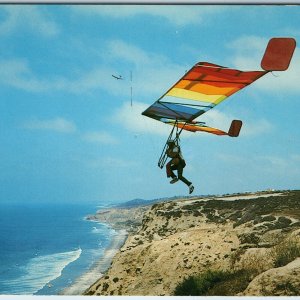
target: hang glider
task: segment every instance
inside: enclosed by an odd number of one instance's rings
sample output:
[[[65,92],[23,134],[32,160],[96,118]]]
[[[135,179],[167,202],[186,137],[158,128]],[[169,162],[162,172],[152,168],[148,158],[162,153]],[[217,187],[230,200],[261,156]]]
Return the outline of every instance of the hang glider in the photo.
[[[217,135],[225,135],[235,137],[239,135],[242,125],[242,121],[238,120],[233,120],[228,131],[224,131],[219,129],[207,126],[204,122],[200,122],[195,119],[226,100],[231,96],[254,82],[271,71],[283,71],[287,69],[290,63],[296,44],[294,38],[272,38],[269,42],[261,62],[263,70],[257,71],[244,71],[233,69],[207,62],[200,62],[196,64],[164,94],[141,114],[146,116],[181,129],[177,136],[183,130],[194,132],[200,131],[210,133]]]
[[[238,91],[244,88],[267,73],[267,71],[255,71],[245,72],[206,62],[200,62],[194,66],[174,85],[161,97],[141,114],[163,122],[167,124],[174,125],[177,120],[176,126],[185,130],[194,132],[199,131],[203,131],[219,135],[224,135],[229,134],[224,131],[206,126],[203,122],[196,122],[195,119],[216,106]]]

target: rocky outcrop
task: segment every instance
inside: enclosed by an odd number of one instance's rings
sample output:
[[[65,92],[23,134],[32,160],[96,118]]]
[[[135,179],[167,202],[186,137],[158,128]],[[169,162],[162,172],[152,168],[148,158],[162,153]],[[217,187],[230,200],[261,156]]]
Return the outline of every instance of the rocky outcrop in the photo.
[[[251,283],[248,286],[246,290],[239,294],[239,296],[296,296],[300,294],[300,258],[298,258],[285,266],[277,268],[273,268],[262,273],[253,279]]]
[[[225,197],[194,198],[160,203],[148,207],[144,207],[140,216],[134,211],[135,218],[131,217],[128,209],[125,214],[130,221],[135,220],[137,225],[129,236],[127,240],[114,259],[111,266],[103,277],[98,280],[86,291],[86,295],[173,295],[176,286],[189,276],[198,275],[209,270],[254,270],[252,280],[244,291],[240,291],[242,295],[259,295],[260,286],[266,288],[264,283],[269,277],[268,294],[290,295],[287,289],[291,290],[298,287],[300,282],[298,271],[298,260],[291,264],[280,268],[274,268],[274,247],[288,237],[296,234],[300,227],[300,219],[299,192],[279,192],[275,193],[262,193],[251,195],[232,195]],[[288,280],[293,285],[287,285]],[[114,211],[118,215],[123,213]],[[297,279],[291,280],[294,275]],[[125,225],[127,220],[122,220]]]

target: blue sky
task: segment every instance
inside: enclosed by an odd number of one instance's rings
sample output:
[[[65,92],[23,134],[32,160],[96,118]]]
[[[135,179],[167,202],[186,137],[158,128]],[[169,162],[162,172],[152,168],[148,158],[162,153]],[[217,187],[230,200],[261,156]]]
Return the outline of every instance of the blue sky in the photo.
[[[300,6],[226,6],[126,5],[120,6],[98,5],[0,5],[0,160],[0,201],[49,202],[117,202],[138,198],[149,199],[189,194],[187,188],[181,181],[171,186],[163,170],[157,168],[157,161],[171,127],[142,116],[141,112],[149,106],[198,61],[205,61],[243,70],[260,70],[260,62],[269,39],[273,37],[291,37],[300,40]],[[300,136],[299,132],[300,88],[299,79],[300,59],[298,46],[288,71],[269,74],[233,96],[200,118],[210,125],[227,130],[232,119],[243,119],[244,125],[239,138],[220,137],[204,133],[182,134],[181,143],[186,162],[185,175],[195,186],[194,194],[218,194],[269,189],[298,189],[300,176]],[[123,76],[124,80],[115,80],[111,74]],[[130,91],[131,85],[133,89],[132,107]]]

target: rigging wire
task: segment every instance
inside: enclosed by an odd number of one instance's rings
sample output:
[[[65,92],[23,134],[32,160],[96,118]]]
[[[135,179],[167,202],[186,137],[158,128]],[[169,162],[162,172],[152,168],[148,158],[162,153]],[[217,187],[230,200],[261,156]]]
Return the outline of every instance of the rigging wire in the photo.
[[[130,92],[131,106],[132,108],[133,102],[132,104],[133,92],[133,85],[132,87],[133,75],[131,70],[130,72],[130,80],[131,84],[130,88]]]
[[[275,77],[279,77],[280,75],[273,74],[275,73],[273,71],[269,72]]]

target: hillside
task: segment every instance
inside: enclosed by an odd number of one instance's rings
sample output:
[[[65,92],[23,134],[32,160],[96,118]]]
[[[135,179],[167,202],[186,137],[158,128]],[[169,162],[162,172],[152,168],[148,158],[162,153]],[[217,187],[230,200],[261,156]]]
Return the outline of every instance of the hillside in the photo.
[[[184,199],[157,203],[151,206],[135,207],[131,209],[115,209],[97,213],[89,218],[108,222],[118,228],[128,228],[131,232],[126,242],[114,258],[110,268],[103,277],[97,280],[84,294],[89,295],[181,295],[189,294],[202,295],[300,295],[300,191],[279,191],[277,192],[263,192],[259,193]]]

